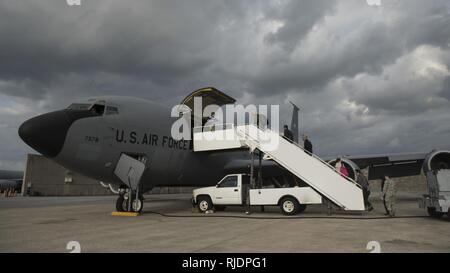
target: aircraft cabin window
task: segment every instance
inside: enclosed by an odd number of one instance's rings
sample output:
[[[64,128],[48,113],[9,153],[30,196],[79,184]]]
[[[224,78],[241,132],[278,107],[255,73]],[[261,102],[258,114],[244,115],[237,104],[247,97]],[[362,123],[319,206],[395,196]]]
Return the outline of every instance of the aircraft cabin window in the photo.
[[[71,104],[67,109],[72,110],[82,111],[83,110],[89,110],[89,109],[91,105],[91,104],[75,103]]]
[[[101,116],[103,115],[105,110],[105,106],[103,105],[98,104],[94,104],[90,110],[93,113],[97,115]]]
[[[228,177],[220,183],[218,187],[221,188],[237,187],[237,177],[235,176],[231,176],[233,177]]]
[[[112,115],[119,114],[118,108],[116,107],[111,106],[107,106],[106,109],[106,115]]]

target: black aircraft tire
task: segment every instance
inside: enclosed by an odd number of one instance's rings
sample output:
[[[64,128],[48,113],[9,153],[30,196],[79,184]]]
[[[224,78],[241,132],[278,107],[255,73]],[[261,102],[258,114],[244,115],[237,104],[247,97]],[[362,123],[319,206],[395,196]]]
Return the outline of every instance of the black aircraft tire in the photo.
[[[427,211],[429,215],[430,216],[434,218],[441,218],[444,214],[445,213],[439,212],[438,213],[434,207],[429,207],[428,206]]]
[[[120,195],[117,200],[116,203],[116,211],[120,212],[124,212],[127,210],[123,207],[125,199],[123,195]]]
[[[213,207],[213,205],[210,197],[208,196],[199,196],[197,200],[199,210],[204,213],[207,211],[211,210]]]
[[[286,215],[291,216],[298,214],[300,207],[300,205],[296,198],[290,197],[285,197],[281,200],[280,204],[280,208],[282,212],[282,214]]]
[[[133,212],[141,213],[140,212],[142,211],[144,203],[142,198],[137,199],[139,200],[139,204],[140,203],[138,208],[137,209],[133,206],[135,206],[135,201],[133,198],[132,208]]]

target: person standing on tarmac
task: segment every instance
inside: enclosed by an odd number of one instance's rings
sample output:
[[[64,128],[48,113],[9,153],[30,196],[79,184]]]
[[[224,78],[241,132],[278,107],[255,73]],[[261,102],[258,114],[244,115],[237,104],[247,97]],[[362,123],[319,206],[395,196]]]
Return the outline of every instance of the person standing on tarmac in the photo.
[[[386,213],[385,215],[389,215],[390,217],[394,217],[396,212],[396,194],[397,190],[396,183],[390,177],[386,175],[384,178],[384,183],[382,195],[382,198]]]
[[[284,125],[284,137],[291,141],[293,141],[293,137],[294,139],[293,134],[291,130],[290,131],[288,125]]]
[[[372,205],[369,201],[370,192],[369,183],[367,179],[359,168],[356,170],[357,174],[357,183],[362,187],[363,193],[364,202],[366,210],[370,211],[369,212],[373,210],[373,206]]]

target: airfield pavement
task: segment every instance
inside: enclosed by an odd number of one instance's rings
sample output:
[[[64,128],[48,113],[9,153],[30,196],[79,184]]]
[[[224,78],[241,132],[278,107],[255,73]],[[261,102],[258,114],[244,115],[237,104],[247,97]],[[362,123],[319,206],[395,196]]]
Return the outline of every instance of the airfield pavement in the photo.
[[[354,217],[358,219],[341,219],[329,218],[323,206],[311,206],[297,218],[283,217],[277,208],[267,208],[265,213],[260,212],[258,206],[250,217],[265,217],[274,219],[250,219],[218,217],[216,216],[245,216],[243,207],[229,208],[225,211],[206,215],[192,212],[189,195],[164,195],[147,195],[143,213],[137,217],[112,217],[116,196],[90,197],[30,197],[0,198],[0,252],[70,252],[65,248],[70,240],[80,242],[81,252],[195,252],[199,253],[212,252],[238,253],[255,252],[369,252],[366,248],[369,241],[379,242],[382,252],[450,252],[450,221],[446,217],[435,219],[429,217],[415,218],[398,218],[373,220],[363,219],[369,217],[384,217],[383,205],[379,199],[379,194],[374,194],[372,200],[375,208],[374,212],[361,214],[336,212],[330,217]],[[398,216],[426,216],[426,212],[418,207],[417,200],[421,194],[399,193],[397,206]],[[152,211],[173,215],[197,217],[167,217],[152,213]],[[306,217],[324,217],[324,219],[310,219]]]

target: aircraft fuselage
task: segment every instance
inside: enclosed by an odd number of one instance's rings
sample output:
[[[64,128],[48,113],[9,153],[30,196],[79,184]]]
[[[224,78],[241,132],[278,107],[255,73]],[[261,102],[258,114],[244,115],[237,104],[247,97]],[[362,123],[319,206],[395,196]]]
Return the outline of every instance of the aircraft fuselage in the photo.
[[[102,114],[84,114],[88,110],[68,109],[43,115],[32,119],[24,123],[19,131],[21,136],[29,145],[68,169],[101,181],[117,185],[123,184],[114,174],[115,167],[122,153],[135,156],[144,156],[146,160],[146,168],[142,180],[142,185],[144,192],[155,186],[167,185],[202,186],[215,184],[223,175],[223,167],[233,158],[248,158],[246,151],[235,151],[231,157],[229,153],[194,153],[192,149],[191,140],[174,140],[171,135],[171,129],[175,118],[170,117],[171,109],[149,101],[141,99],[124,97],[103,97],[93,99],[94,103],[102,102],[105,107]],[[39,143],[32,143],[37,138],[36,134],[46,134],[49,138],[60,137],[51,144],[42,139]],[[60,116],[69,116],[67,125],[60,121],[50,126],[51,122],[43,119],[65,120]],[[61,134],[65,136],[59,152],[52,146],[63,138]],[[114,107],[119,111],[110,113],[105,109],[109,106]],[[66,132],[59,131],[52,126],[58,126]],[[43,124],[40,128],[39,122]]]

